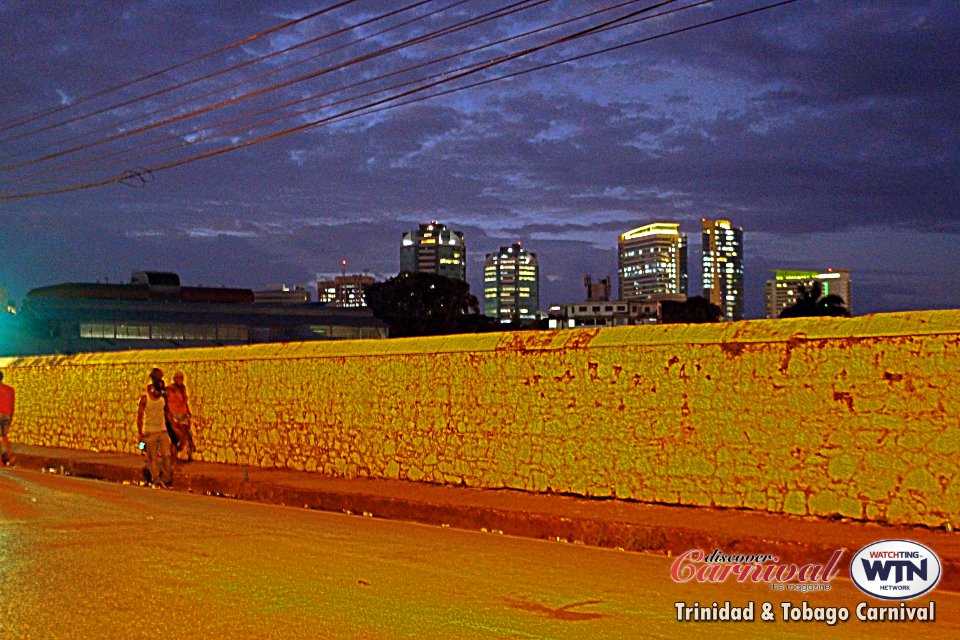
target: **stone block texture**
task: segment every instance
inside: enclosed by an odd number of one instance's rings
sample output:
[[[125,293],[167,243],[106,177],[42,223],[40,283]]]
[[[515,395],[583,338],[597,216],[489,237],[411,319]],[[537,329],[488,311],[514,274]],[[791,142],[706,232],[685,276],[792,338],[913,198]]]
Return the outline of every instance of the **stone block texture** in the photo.
[[[960,527],[960,311],[931,311],[833,319],[765,320],[720,324],[481,334],[382,341],[325,342],[0,359],[0,367],[19,394],[14,442],[85,450],[135,452],[137,401],[153,365],[163,368],[169,382],[176,369],[184,372],[196,419],[195,436],[200,459],[225,463],[300,470],[349,477],[375,477],[479,487],[558,492],[692,506],[742,508],[803,516],[838,516],[889,523]]]

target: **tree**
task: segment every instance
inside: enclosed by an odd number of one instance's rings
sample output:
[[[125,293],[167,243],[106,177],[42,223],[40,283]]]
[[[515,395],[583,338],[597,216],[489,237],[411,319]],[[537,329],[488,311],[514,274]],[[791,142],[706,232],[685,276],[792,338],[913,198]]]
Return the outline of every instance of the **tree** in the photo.
[[[795,302],[781,311],[778,318],[815,317],[821,316],[838,317],[849,317],[850,315],[841,296],[833,294],[822,296],[822,284],[814,281],[810,286],[803,284],[798,285],[798,296]]]
[[[470,294],[468,283],[434,274],[417,272],[402,272],[396,276],[383,282],[375,283],[365,289],[366,302],[375,316],[388,324],[391,337],[435,335],[486,330],[485,318],[479,315],[479,304],[477,298]]]
[[[682,302],[667,300],[661,301],[661,324],[688,323],[706,323],[719,322],[722,317],[722,311],[719,306],[710,302],[702,296],[694,296]]]

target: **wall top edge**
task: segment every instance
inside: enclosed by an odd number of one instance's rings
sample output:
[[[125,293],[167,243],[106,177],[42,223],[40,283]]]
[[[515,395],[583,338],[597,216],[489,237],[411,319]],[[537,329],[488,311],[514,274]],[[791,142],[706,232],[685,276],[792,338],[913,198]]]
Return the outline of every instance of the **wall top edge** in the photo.
[[[960,309],[876,314],[848,318],[808,318],[744,321],[728,323],[688,325],[632,326],[627,327],[491,333],[380,340],[280,343],[237,346],[90,353],[63,356],[0,357],[0,367],[29,367],[144,364],[149,367],[175,363],[227,360],[256,360],[320,358],[379,357],[494,351],[532,352],[632,346],[638,348],[685,344],[740,344],[785,342],[796,340],[866,339],[884,337],[910,337],[930,335],[960,335]]]

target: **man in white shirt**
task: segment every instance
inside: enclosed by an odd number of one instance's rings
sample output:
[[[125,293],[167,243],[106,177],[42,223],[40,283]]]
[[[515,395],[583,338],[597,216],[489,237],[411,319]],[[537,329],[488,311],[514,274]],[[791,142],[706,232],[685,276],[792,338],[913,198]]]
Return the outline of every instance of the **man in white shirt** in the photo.
[[[154,368],[150,373],[151,382],[140,399],[137,420],[138,435],[141,441],[145,443],[146,465],[144,470],[149,473],[148,483],[163,488],[171,488],[173,477],[171,450],[171,443],[167,430],[167,410],[164,389],[163,372],[158,368]]]

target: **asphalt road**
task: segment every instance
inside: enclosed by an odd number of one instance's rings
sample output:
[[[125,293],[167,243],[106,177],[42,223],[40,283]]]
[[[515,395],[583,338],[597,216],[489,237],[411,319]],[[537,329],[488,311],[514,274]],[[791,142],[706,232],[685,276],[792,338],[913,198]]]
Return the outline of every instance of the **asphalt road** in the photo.
[[[0,469],[0,638],[297,638],[720,638],[781,637],[960,638],[960,594],[933,591],[938,619],[933,623],[866,623],[855,620],[855,606],[866,599],[848,580],[834,580],[832,592],[789,596],[772,593],[765,584],[677,585],[669,578],[673,559],[565,544],[243,502],[44,474],[16,469]],[[831,627],[820,622],[678,623],[675,602],[711,604],[728,600],[735,604],[773,602],[779,617],[779,601],[848,607],[852,620]]]

